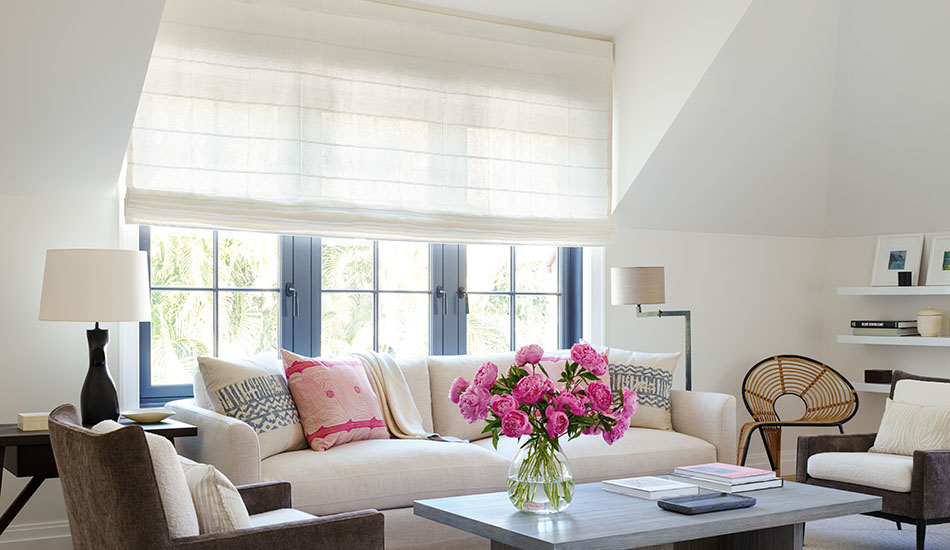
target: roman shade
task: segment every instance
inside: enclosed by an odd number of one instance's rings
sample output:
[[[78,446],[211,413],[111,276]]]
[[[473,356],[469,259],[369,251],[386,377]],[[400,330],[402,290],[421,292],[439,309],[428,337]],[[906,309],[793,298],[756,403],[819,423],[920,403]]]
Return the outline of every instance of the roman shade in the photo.
[[[167,0],[135,121],[128,155],[126,217],[131,223],[265,231],[295,234],[456,242],[545,243],[567,245],[603,245],[615,228],[610,212],[612,43],[361,0]]]

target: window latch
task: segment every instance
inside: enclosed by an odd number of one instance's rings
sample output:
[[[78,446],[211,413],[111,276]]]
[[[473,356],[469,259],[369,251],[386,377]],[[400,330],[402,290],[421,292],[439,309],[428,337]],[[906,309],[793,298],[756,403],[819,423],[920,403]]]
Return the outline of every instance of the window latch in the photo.
[[[442,313],[444,316],[447,312],[447,294],[443,286],[439,285],[436,289],[435,293],[437,298],[441,300],[442,309]]]
[[[291,282],[287,282],[284,288],[284,292],[285,296],[292,298],[293,302],[292,311],[293,317],[297,317],[299,314],[299,297],[297,291]]]
[[[465,313],[468,314],[470,313],[468,293],[464,286],[460,286],[457,291],[457,295],[460,300],[464,300],[465,306]]]

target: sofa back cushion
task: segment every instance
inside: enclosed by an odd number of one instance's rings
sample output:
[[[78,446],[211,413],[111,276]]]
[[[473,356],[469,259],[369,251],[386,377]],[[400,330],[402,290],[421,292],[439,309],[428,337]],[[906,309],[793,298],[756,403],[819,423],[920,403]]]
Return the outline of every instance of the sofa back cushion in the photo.
[[[911,379],[901,379],[895,385],[893,401],[923,406],[947,406],[950,402],[950,383],[915,380]]]
[[[610,386],[615,395],[615,399],[619,399],[621,388],[626,387],[636,391],[639,399],[638,409],[631,419],[631,426],[667,430],[672,430],[672,421],[670,395],[673,375],[680,353],[643,353],[611,348],[608,355]]]
[[[428,432],[433,432],[432,403],[428,366],[426,357],[395,358],[396,362],[403,374],[408,385],[412,397],[419,411],[422,421],[423,429]]]
[[[500,372],[505,372],[514,360],[514,351],[496,354],[449,356],[431,356],[427,357],[431,392],[433,430],[441,435],[446,435],[474,441],[491,435],[482,433],[485,423],[480,421],[469,425],[461,416],[458,406],[449,400],[449,393],[453,381],[458,377],[462,377],[471,382],[479,367],[488,360],[498,365]]]
[[[272,351],[240,360],[226,360],[210,357],[199,357],[195,381],[195,394],[199,405],[250,424],[257,434],[262,459],[285,451],[303,449],[307,446],[300,418],[285,377],[280,361]]]
[[[327,358],[322,357],[312,358],[304,357],[285,350],[281,350],[290,389],[297,404],[307,441],[313,450],[320,451],[353,441],[372,439],[389,439],[389,432],[385,424],[378,399],[371,386],[361,361],[357,357]]]

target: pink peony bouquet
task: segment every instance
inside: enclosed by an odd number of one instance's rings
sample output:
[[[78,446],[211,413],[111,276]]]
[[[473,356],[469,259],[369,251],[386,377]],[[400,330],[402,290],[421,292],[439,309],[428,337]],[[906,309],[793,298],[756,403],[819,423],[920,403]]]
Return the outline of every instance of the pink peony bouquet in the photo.
[[[497,365],[487,362],[480,367],[470,383],[460,376],[451,386],[449,398],[458,405],[463,418],[470,423],[487,420],[483,433],[491,432],[496,449],[500,433],[512,438],[529,437],[527,444],[549,444],[556,450],[560,450],[558,440],[563,434],[573,439],[583,434],[600,434],[609,445],[623,436],[638,405],[637,392],[624,388],[616,405],[610,387],[601,381],[608,367],[606,358],[589,345],[578,343],[573,346],[560,378],[553,380],[542,364],[544,350],[534,343],[517,350],[514,364],[501,377]]]

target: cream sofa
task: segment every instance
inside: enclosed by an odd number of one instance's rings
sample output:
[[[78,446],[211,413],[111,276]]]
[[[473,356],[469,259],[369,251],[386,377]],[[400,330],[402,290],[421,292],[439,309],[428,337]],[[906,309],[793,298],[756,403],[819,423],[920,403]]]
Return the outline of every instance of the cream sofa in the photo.
[[[371,508],[385,512],[386,549],[487,548],[489,541],[412,515],[413,500],[504,490],[508,466],[517,449],[517,442],[502,437],[497,452],[481,431],[483,423],[467,425],[447,396],[452,380],[461,375],[469,379],[486,359],[505,366],[513,362],[513,353],[491,355],[435,356],[398,360],[428,431],[472,440],[468,443],[392,439],[352,442],[321,452],[306,450],[287,452],[261,460],[256,434],[250,426],[238,420],[198,407],[193,399],[168,403],[177,419],[198,426],[198,438],[178,438],[178,452],[197,461],[213,464],[236,484],[283,480],[291,482],[294,508],[316,515]],[[734,462],[736,443],[736,401],[731,395],[673,390],[671,397],[673,431],[631,428],[621,440],[609,447],[600,436],[583,436],[562,445],[579,484],[621,477],[667,473],[677,466],[716,461]]]

